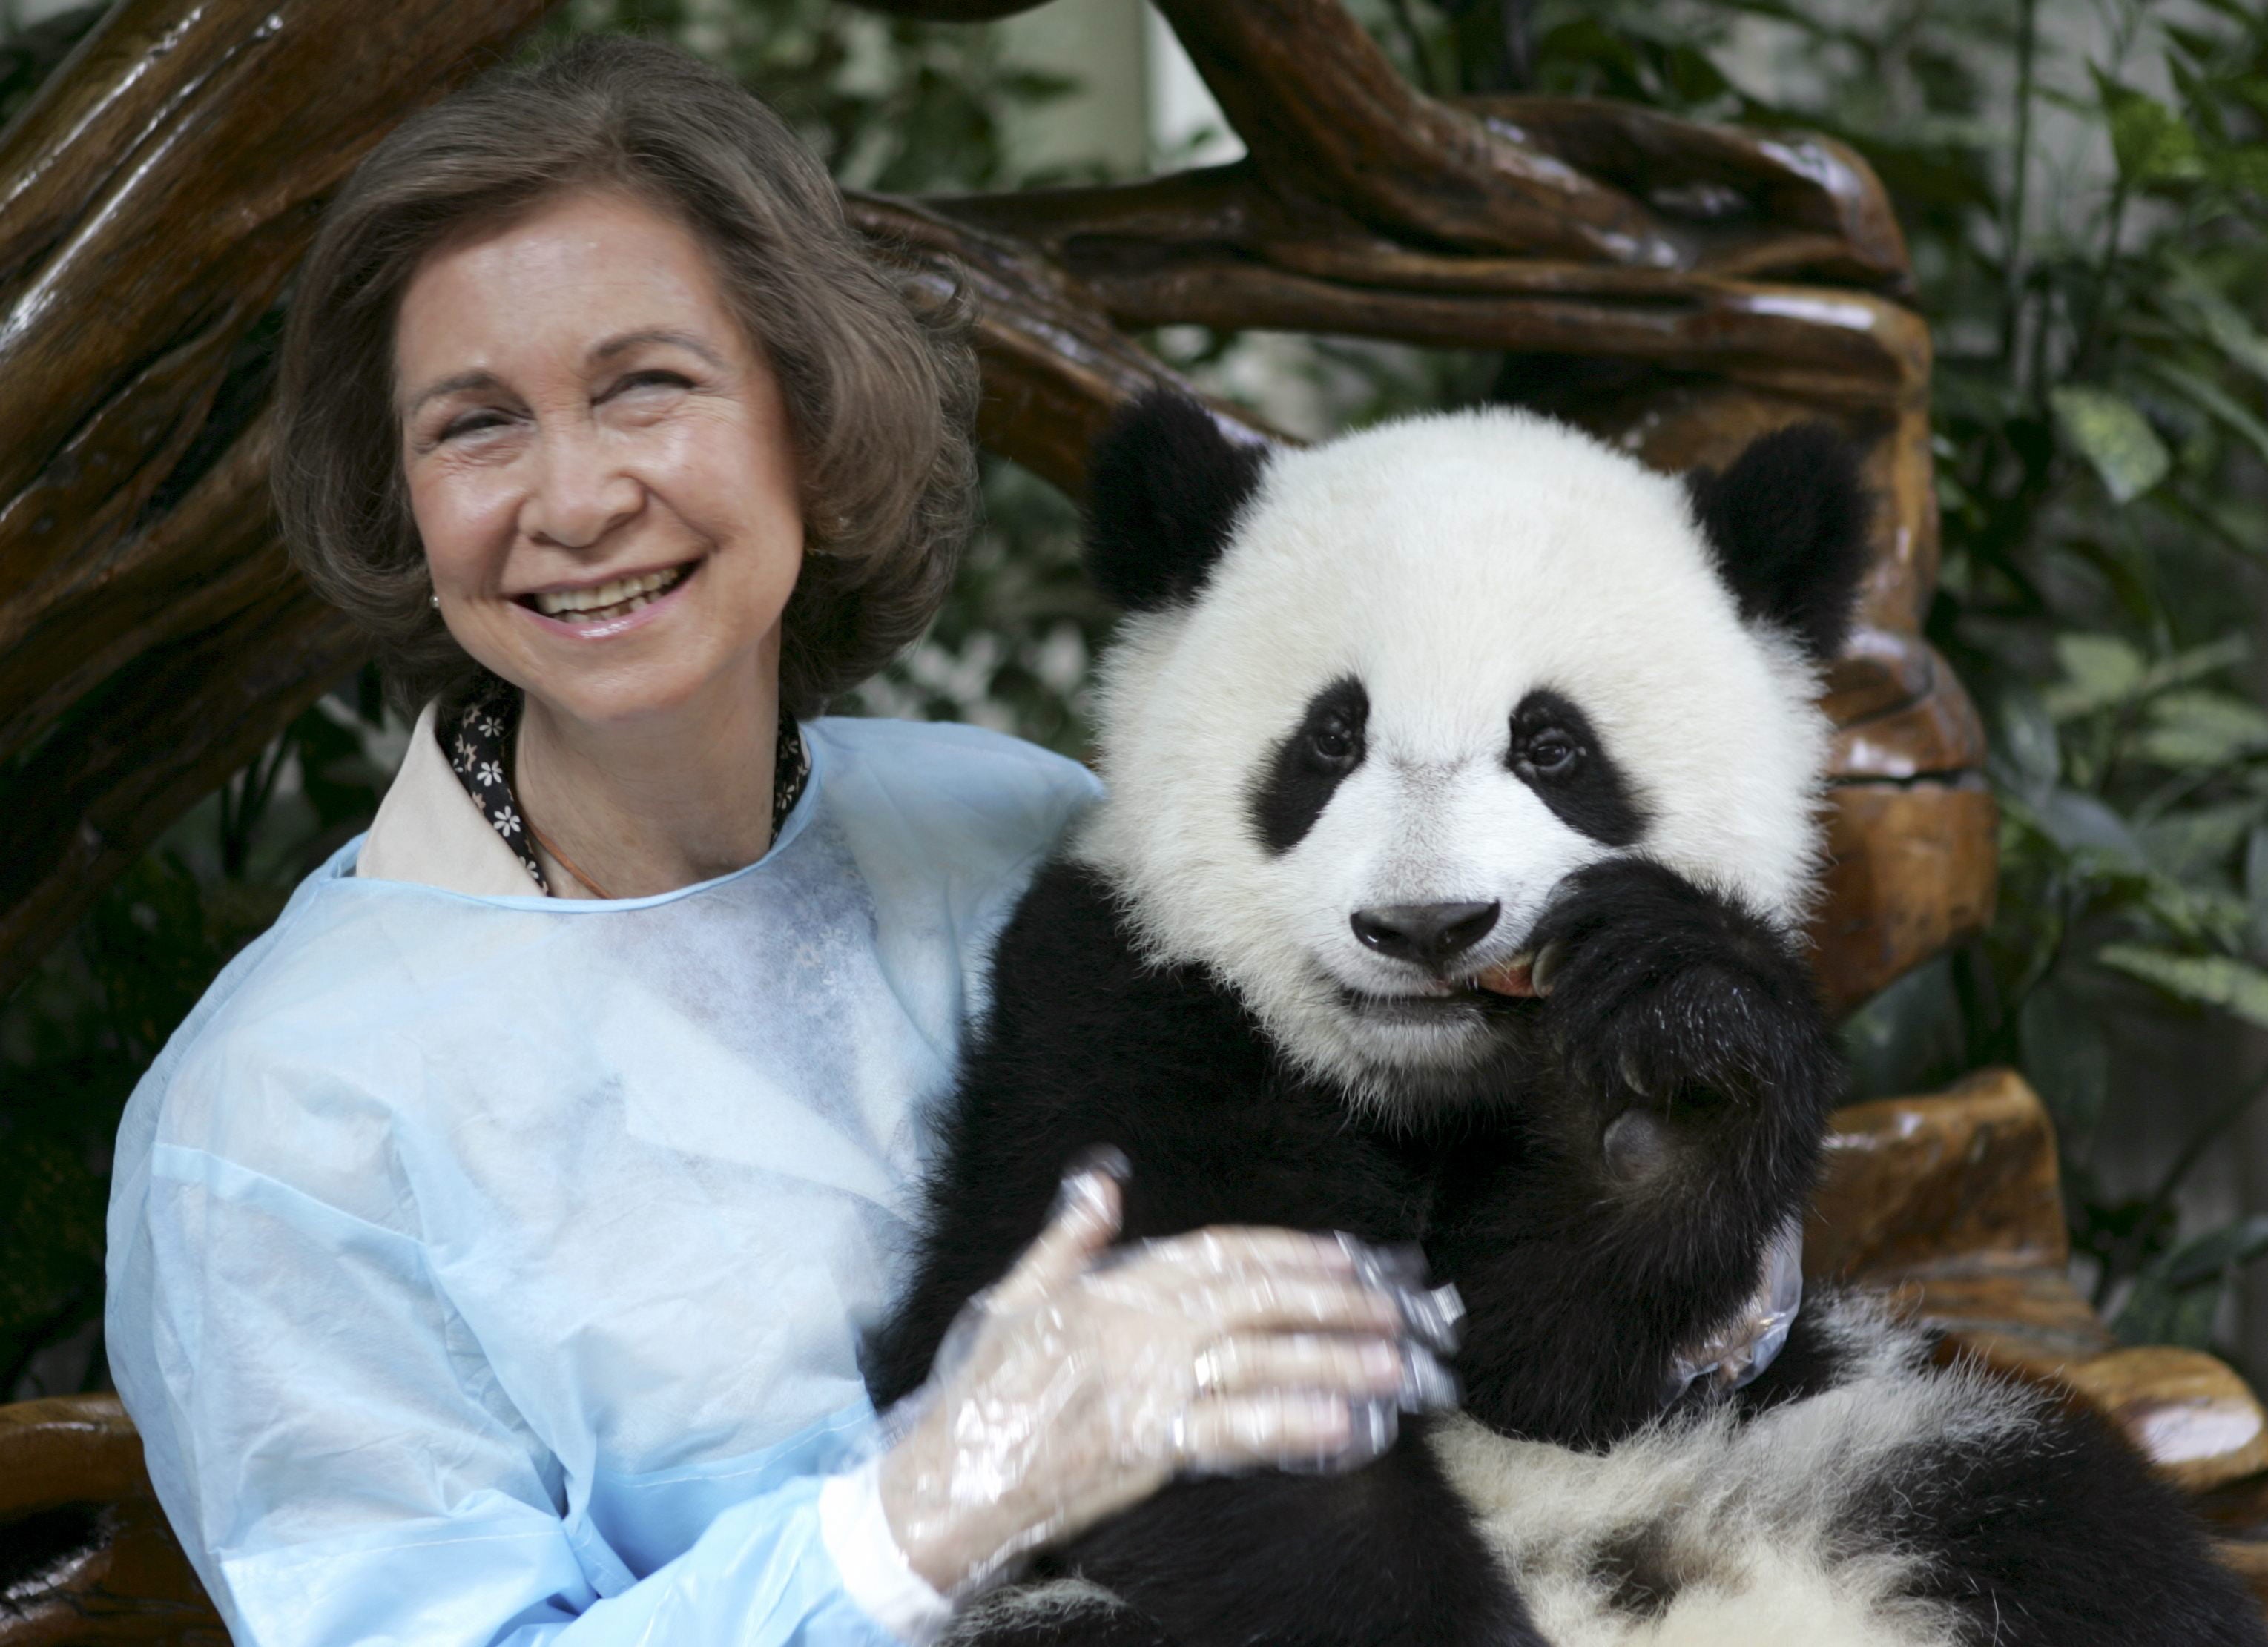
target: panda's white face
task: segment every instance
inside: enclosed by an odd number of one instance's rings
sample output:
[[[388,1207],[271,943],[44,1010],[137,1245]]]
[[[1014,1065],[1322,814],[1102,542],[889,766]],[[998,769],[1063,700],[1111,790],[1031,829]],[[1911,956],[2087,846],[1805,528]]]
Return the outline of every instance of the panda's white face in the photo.
[[[1373,1103],[1422,1101],[1487,1067],[1506,1029],[1533,930],[1570,873],[1612,855],[1641,854],[1792,924],[1800,919],[1815,868],[1818,790],[1827,736],[1812,666],[1787,636],[1742,620],[1678,484],[1562,425],[1499,410],[1415,419],[1271,459],[1195,597],[1130,617],[1103,670],[1101,753],[1109,792],[1079,846],[1120,887],[1157,959],[1206,964],[1231,984],[1292,1055]]]

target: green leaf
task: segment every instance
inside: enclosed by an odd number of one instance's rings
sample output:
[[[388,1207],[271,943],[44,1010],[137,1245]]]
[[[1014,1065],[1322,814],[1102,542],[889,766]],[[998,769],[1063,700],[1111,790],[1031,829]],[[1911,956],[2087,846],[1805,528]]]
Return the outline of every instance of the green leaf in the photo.
[[[2138,741],[2146,758],[2168,768],[2215,767],[2229,763],[2268,746],[2268,716],[2254,704],[2228,694],[2202,690],[2169,692],[2151,702],[2148,725]]]
[[[2268,1028],[2268,970],[2233,957],[2183,955],[2148,946],[2120,944],[2104,946],[2096,955],[2100,963],[2150,983],[2183,1000],[2220,1009],[2256,1026]]]
[[[2239,631],[2146,666],[2138,649],[2117,636],[2067,632],[2056,636],[2055,652],[2065,678],[2040,695],[2051,717],[2059,722],[2122,705],[2131,701],[2191,682],[2244,662],[2251,655],[2249,636]]]
[[[2215,287],[2196,265],[2183,259],[2174,261],[2176,275],[2171,294],[2197,315],[2212,343],[2234,363],[2268,382],[2268,338],[2264,338],[2243,311]]]
[[[2171,454],[2141,413],[2122,396],[2101,388],[2066,385],[2051,392],[2049,400],[2067,443],[2090,463],[2116,503],[2125,504],[2163,480],[2171,466]]]
[[[2205,1351],[2211,1349],[2213,1326],[2224,1289],[2220,1285],[2177,1289],[2153,1274],[2139,1276],[2111,1327],[2120,1342],[2129,1345],[2164,1345]]]
[[[2247,1264],[2268,1252],[2268,1215],[2257,1215],[2188,1241],[2161,1261],[2166,1278],[2175,1287],[2191,1286],[2220,1277],[2233,1265]]]
[[[2055,637],[2054,651],[2065,679],[2041,694],[2041,702],[2051,717],[2058,722],[2124,702],[2141,690],[2147,675],[2146,662],[2139,650],[2121,637],[2109,635],[2067,633]]]
[[[2244,868],[2244,881],[2248,915],[2248,944],[2255,955],[2268,954],[2268,824],[2254,827],[2247,842]]]
[[[2007,692],[1998,708],[2002,734],[2001,747],[2014,769],[2015,787],[2036,802],[2051,791],[2062,777],[2061,752],[2054,720],[2042,695],[2020,687]]]
[[[2264,461],[2268,461],[2268,423],[2264,423],[2228,393],[2205,377],[2171,362],[2152,359],[2146,367],[2176,392],[2186,396],[2202,410],[2217,419],[2257,451]],[[2268,378],[2268,362],[2263,362],[2264,378]]]
[[[2151,97],[2121,85],[2097,70],[2093,72],[2109,123],[2111,145],[2121,178],[2132,186],[2144,187],[2155,182],[2197,180],[2205,174],[2198,138],[2175,112]]]
[[[2084,855],[2121,871],[2140,872],[2146,865],[2142,846],[2123,818],[2114,809],[2091,793],[2060,786],[2036,805],[2033,812],[2042,831],[2066,854],[2077,858]]]
[[[2178,806],[2139,830],[2153,862],[2175,879],[2188,881],[2219,874],[2235,861],[2238,849],[2268,814],[2268,805],[2259,796],[2247,796],[2214,805]]]
[[[2219,150],[2207,158],[2207,172],[2213,182],[2226,189],[2268,194],[2268,145],[2249,144]]]

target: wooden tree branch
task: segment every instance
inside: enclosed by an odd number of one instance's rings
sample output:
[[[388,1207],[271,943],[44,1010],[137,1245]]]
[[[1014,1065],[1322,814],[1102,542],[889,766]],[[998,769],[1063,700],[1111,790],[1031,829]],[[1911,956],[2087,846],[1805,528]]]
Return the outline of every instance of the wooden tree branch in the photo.
[[[141,1439],[114,1395],[50,1399],[0,1408],[0,1534],[49,1554],[46,1563],[17,1577],[0,1599],[0,1641],[7,1647],[226,1647],[228,1636],[165,1520],[144,1467]]]
[[[546,0],[420,0],[345,13],[327,0],[124,0],[0,141],[0,380],[40,387],[0,400],[0,652],[25,644],[48,614],[87,587],[201,427],[232,347],[273,300],[307,240],[322,198],[400,114],[501,49],[542,13]],[[0,701],[0,727],[22,726],[18,704]]]
[[[1416,92],[1336,0],[1253,0],[1229,5],[1212,0],[1160,0],[1161,9],[1256,164],[1280,194],[1395,235],[1447,248],[1567,256],[1657,268],[1689,264],[1692,250],[1640,202],[1546,153],[1494,137],[1476,115]]]
[[[968,305],[984,382],[977,429],[983,443],[1075,496],[1083,491],[1086,453],[1116,408],[1151,387],[1171,386],[1210,404],[1224,429],[1241,439],[1282,438],[1247,414],[1214,401],[1115,327],[1077,280],[1030,246],[954,223],[916,202],[854,195],[846,202],[850,218],[885,258],[940,296],[958,290]]]
[[[0,994],[5,994],[132,857],[362,653],[362,646],[288,577],[266,518],[266,444],[256,393],[221,398],[245,335],[270,306],[306,246],[325,196],[401,115],[497,55],[541,16],[549,0],[401,0],[376,9],[326,0],[122,0],[0,138],[0,370],[11,391],[0,403]]]

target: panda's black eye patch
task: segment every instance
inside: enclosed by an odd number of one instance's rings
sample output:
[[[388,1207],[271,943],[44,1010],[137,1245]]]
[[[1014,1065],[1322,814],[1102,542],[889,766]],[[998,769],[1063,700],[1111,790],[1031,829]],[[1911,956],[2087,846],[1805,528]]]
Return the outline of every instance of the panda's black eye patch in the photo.
[[[1366,752],[1367,694],[1359,680],[1344,677],[1318,691],[1305,708],[1300,723],[1278,743],[1255,782],[1249,802],[1253,824],[1263,845],[1272,852],[1288,851],[1312,828],[1340,782],[1360,766]]]
[[[1608,846],[1623,847],[1635,842],[1646,822],[1631,790],[1580,709],[1557,691],[1530,691],[1511,716],[1506,763],[1563,822]]]

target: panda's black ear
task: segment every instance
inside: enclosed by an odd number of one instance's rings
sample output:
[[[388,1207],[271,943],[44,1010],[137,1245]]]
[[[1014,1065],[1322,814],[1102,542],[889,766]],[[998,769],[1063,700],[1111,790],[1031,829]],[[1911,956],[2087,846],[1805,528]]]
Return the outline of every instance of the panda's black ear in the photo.
[[[1256,488],[1268,449],[1233,443],[1198,403],[1174,390],[1158,388],[1143,395],[1121,412],[1094,448],[1089,465],[1089,497],[1086,511],[1086,562],[1098,591],[1125,610],[1149,611],[1194,598],[1230,538],[1237,516]]]
[[[1808,422],[1760,436],[1722,473],[1699,468],[1685,477],[1695,514],[1745,619],[1769,621],[1791,633],[1815,661],[1824,662],[1838,651],[1849,634],[1859,586],[1868,562],[1867,533],[1874,503],[1861,479],[1859,451],[1848,437],[1823,422]]]

